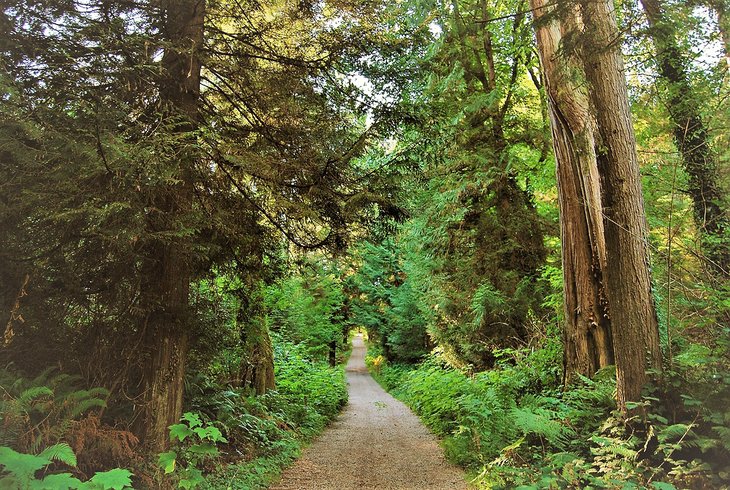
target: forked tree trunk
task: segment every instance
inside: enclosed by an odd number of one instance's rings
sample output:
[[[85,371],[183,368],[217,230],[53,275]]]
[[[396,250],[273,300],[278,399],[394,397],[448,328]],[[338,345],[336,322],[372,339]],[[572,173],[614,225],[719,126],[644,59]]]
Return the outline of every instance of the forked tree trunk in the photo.
[[[188,313],[191,270],[189,252],[183,238],[168,240],[160,239],[148,246],[143,272],[142,301],[148,312],[143,329],[147,357],[143,372],[143,396],[135,414],[136,430],[150,452],[160,452],[169,445],[168,427],[179,421],[182,412],[185,366],[188,347]],[[163,35],[168,43],[161,62],[165,75],[160,85],[160,96],[163,108],[176,122],[175,128],[181,135],[181,144],[190,147],[180,148],[177,175],[179,182],[160,189],[151,198],[148,230],[153,233],[172,232],[181,226],[180,219],[190,212],[192,206],[194,153],[191,149],[190,132],[196,129],[199,117],[198,108],[200,89],[200,66],[199,51],[202,45],[205,10],[205,0],[163,0],[161,6]]]
[[[598,171],[595,150],[595,123],[590,113],[588,95],[575,78],[576,60],[565,57],[566,51],[561,51],[561,43],[566,30],[573,28],[567,19],[560,23],[545,6],[549,0],[531,0],[535,18],[538,49],[544,74],[556,162],[561,231],[565,317],[564,332],[564,380],[567,385],[578,375],[592,377],[599,369],[614,363],[610,322],[603,275],[606,265],[606,255]]]
[[[648,233],[634,131],[632,122],[618,27],[616,23],[613,0],[581,0],[585,31],[582,53],[584,57],[584,68],[599,131],[601,145],[597,155],[600,172],[608,265],[606,272],[617,373],[617,397],[620,408],[625,408],[626,401],[636,401],[640,399],[642,389],[648,381],[647,369],[661,370],[661,358],[658,325],[651,284],[648,243]]]
[[[637,400],[647,380],[646,368],[660,368],[658,328],[651,291],[646,240],[646,226],[636,151],[620,49],[611,0],[587,0],[580,3],[564,2],[557,12],[547,0],[531,0],[539,51],[545,76],[557,163],[566,309],[565,333],[566,381],[576,374],[593,375],[596,369],[615,361],[617,367],[618,405],[625,410],[627,400]],[[577,39],[582,40],[583,45],[569,45]],[[584,75],[586,84],[578,83]]]
[[[657,54],[659,71],[667,86],[665,92],[673,130],[674,141],[681,155],[685,170],[689,177],[687,192],[693,202],[694,218],[697,226],[703,234],[703,247],[712,271],[719,277],[730,277],[730,247],[726,238],[730,225],[724,201],[725,197],[718,180],[717,159],[710,146],[710,136],[700,113],[701,102],[693,90],[685,64],[685,56],[678,43],[676,29],[666,17],[661,0],[640,0],[652,28],[651,34]],[[724,0],[715,2],[721,24],[727,23]],[[727,32],[721,29],[723,36],[728,36]]]

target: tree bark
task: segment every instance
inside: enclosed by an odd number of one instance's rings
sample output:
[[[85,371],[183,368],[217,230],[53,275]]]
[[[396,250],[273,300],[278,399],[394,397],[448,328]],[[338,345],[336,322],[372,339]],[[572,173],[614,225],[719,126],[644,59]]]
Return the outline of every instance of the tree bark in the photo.
[[[727,242],[726,233],[730,228],[724,194],[718,181],[717,160],[711,148],[709,135],[700,113],[701,102],[693,90],[684,62],[685,56],[677,41],[677,31],[670,21],[666,18],[661,0],[641,0],[645,12],[651,26],[651,36],[656,50],[660,76],[666,83],[666,98],[672,124],[674,140],[679,150],[689,181],[687,192],[693,201],[694,219],[705,238],[703,247],[711,268],[719,277],[730,277],[730,248]],[[720,24],[727,23],[724,0],[717,0],[716,5]],[[723,36],[728,36],[727,32],[721,29]],[[729,40],[725,38],[726,48]]]
[[[556,163],[561,231],[565,319],[563,333],[565,350],[564,359],[564,380],[567,385],[578,375],[592,377],[599,369],[614,363],[610,322],[603,275],[606,265],[606,254],[598,172],[595,150],[595,122],[589,112],[589,100],[586,91],[572,75],[578,67],[575,59],[565,57],[566,51],[561,52],[561,43],[567,30],[573,30],[567,18],[561,24],[546,7],[548,0],[531,0],[536,26],[537,44],[544,75]]]
[[[243,351],[238,377],[233,383],[240,386],[253,388],[257,395],[262,395],[275,388],[275,381],[273,347],[263,309],[263,299],[257,277],[248,277],[245,296],[241,297],[237,320],[239,326]],[[263,256],[258,253],[257,262],[263,267]]]
[[[606,270],[607,295],[611,306],[612,333],[617,372],[617,397],[620,408],[625,409],[626,402],[639,400],[642,389],[648,380],[647,369],[661,370],[661,353],[656,312],[652,292],[649,262],[648,234],[635,137],[632,123],[619,34],[612,0],[582,0],[581,4],[585,29],[583,51],[584,67],[599,131],[601,147],[597,152],[601,183],[608,266]]]
[[[190,255],[184,238],[150,239],[143,265],[142,302],[147,312],[143,328],[147,357],[143,372],[143,395],[135,416],[136,431],[148,449],[154,453],[165,450],[169,443],[168,427],[178,422],[182,413],[186,356],[188,349],[188,331],[189,284],[191,279]],[[199,120],[200,70],[199,51],[202,45],[205,10],[205,0],[166,0],[161,3],[163,34],[169,43],[162,58],[163,76],[160,83],[160,96],[163,109],[168,117],[175,120],[174,130],[184,142],[196,128]],[[180,159],[175,170],[178,182],[156,190],[151,197],[148,227],[151,234],[173,233],[182,226],[180,222],[192,209],[194,153],[189,146],[180,150]]]
[[[625,411],[627,401],[637,400],[647,380],[646,368],[661,368],[658,327],[651,290],[646,238],[647,234],[637,155],[618,36],[611,0],[584,0],[577,4],[562,4],[559,11],[545,0],[531,0],[539,52],[544,72],[557,165],[565,291],[565,378],[568,383],[576,374],[593,375],[596,369],[615,362],[617,370],[617,402]]]
[[[244,353],[239,373],[239,384],[244,387],[252,387],[257,395],[262,395],[275,388],[273,348],[268,329],[263,320],[258,319],[248,323],[244,343]]]

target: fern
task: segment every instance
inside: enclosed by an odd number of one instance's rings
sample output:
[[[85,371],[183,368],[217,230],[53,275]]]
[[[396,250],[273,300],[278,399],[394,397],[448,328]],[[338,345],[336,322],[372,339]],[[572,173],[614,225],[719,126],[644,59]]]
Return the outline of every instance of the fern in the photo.
[[[718,434],[721,443],[723,447],[726,452],[730,453],[730,427],[722,426],[713,426],[712,428],[715,433]]]
[[[80,401],[75,407],[69,411],[69,416],[72,418],[76,418],[82,415],[90,409],[93,408],[105,408],[107,405],[105,400],[95,398],[91,398]]]
[[[71,447],[66,443],[58,443],[44,449],[38,456],[46,459],[50,461],[57,461],[75,467],[77,464],[77,459]]]
[[[22,406],[27,407],[34,401],[44,396],[49,397],[53,397],[53,391],[46,386],[35,386],[22,392],[18,398],[18,401]]]
[[[551,419],[549,410],[540,409],[532,410],[528,408],[515,408],[510,411],[510,415],[515,425],[526,435],[533,434],[545,439],[551,444],[557,447],[564,447],[568,442],[568,435],[572,433],[569,429],[565,427],[558,421]]]
[[[60,443],[49,447],[39,454],[35,455],[20,453],[8,447],[0,447],[0,467],[3,471],[0,475],[0,488],[15,489],[34,489],[47,490],[66,489],[121,490],[131,487],[131,472],[125,469],[116,468],[109,471],[97,473],[87,482],[83,482],[69,473],[51,474],[39,481],[35,475],[38,471],[48,466],[55,461],[76,467],[76,456],[68,444]]]
[[[78,419],[92,410],[106,407],[106,399],[110,392],[104,388],[78,389],[79,377],[62,373],[51,376],[55,369],[47,369],[30,381],[5,370],[0,370],[0,380],[11,379],[16,380],[3,394],[0,404],[0,410],[3,414],[3,423],[0,427],[0,444],[14,447],[34,454],[45,446],[57,443],[68,433],[73,421]]]
[[[692,424],[683,424],[679,423],[665,427],[656,435],[660,443],[664,443],[682,440],[688,436],[694,436],[691,430],[693,426]]]

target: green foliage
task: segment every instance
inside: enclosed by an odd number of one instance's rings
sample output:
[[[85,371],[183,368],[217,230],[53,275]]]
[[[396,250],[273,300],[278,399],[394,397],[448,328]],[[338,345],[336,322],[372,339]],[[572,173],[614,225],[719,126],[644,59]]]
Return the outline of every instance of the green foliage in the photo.
[[[181,418],[181,423],[170,426],[169,430],[170,440],[174,442],[175,450],[161,453],[158,457],[158,464],[166,475],[175,473],[178,488],[195,489],[205,481],[201,469],[207,460],[214,458],[219,454],[218,444],[228,442],[219,429],[211,424],[204,424],[198,414],[186,411]]]
[[[362,243],[356,255],[360,266],[357,273],[348,279],[348,285],[353,290],[352,309],[352,323],[366,328],[371,342],[376,342],[382,347],[385,357],[395,362],[415,362],[427,354],[429,341],[426,332],[428,312],[423,300],[423,295],[414,282],[408,279],[412,274],[417,273],[403,257],[403,250],[399,249],[392,240],[385,240],[380,244]]]
[[[122,490],[131,487],[131,472],[125,469],[115,469],[103,472],[98,472],[87,481],[83,482],[69,473],[57,473],[45,475],[42,479],[35,477],[38,471],[48,467],[55,462],[64,464],[72,467],[76,467],[76,456],[68,444],[60,443],[48,447],[37,455],[19,453],[7,447],[0,446],[0,488],[16,490],[53,490],[66,489],[89,490]]]
[[[341,347],[344,340],[343,329],[345,298],[336,263],[326,263],[313,260],[304,264],[300,273],[283,278],[266,289],[264,300],[271,330],[278,333],[286,340],[306,346],[308,356],[321,360],[326,359],[332,342]]]
[[[80,389],[80,378],[66,374],[54,374],[55,369],[50,368],[40,374],[33,379],[25,379],[12,370],[0,370],[0,383],[4,388],[0,402],[0,410],[3,414],[3,423],[0,427],[0,444],[9,445],[17,449],[35,452],[44,446],[58,443],[62,437],[66,435],[73,421],[87,414],[92,413],[107,406],[106,400],[110,392],[103,388]]]
[[[437,355],[415,368],[381,364],[376,375],[383,385],[411,407],[434,432],[443,437],[446,454],[453,461],[479,472],[475,482],[484,489],[621,488],[669,489],[674,488],[726,488],[730,483],[728,432],[724,428],[729,420],[730,380],[711,373],[723,372],[724,361],[710,355],[708,350],[691,345],[676,357],[682,361],[681,369],[666,373],[666,384],[653,388],[654,395],[629,406],[637,415],[627,422],[621,414],[614,412],[614,375],[610,369],[599,372],[594,379],[581,378],[580,382],[561,391],[559,373],[547,378],[543,374],[558,362],[560,350],[551,348],[549,343],[534,351],[513,351],[501,354],[500,368],[469,376],[448,366]]]
[[[191,437],[195,430],[205,426],[204,420],[216,421],[206,427],[219,429],[228,442],[221,453],[233,448],[247,453],[247,459],[224,466],[208,476],[203,488],[217,488],[221,486],[244,489],[263,489],[299,452],[300,447],[322,431],[328,422],[334,418],[347,401],[347,390],[343,367],[330,368],[327,363],[309,358],[310,349],[304,345],[297,345],[275,337],[274,347],[277,388],[261,396],[251,396],[247,390],[226,388],[214,384],[203,389],[201,394],[194,398],[192,405],[201,416],[192,419],[193,428],[188,422],[174,426],[176,436]],[[168,454],[159,462],[169,468],[174,455]]]

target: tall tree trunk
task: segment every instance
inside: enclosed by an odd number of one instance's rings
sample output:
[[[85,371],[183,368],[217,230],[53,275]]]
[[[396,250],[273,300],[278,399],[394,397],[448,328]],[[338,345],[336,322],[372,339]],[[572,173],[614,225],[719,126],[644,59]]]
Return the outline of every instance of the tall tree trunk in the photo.
[[[638,399],[646,380],[646,368],[660,368],[658,327],[651,290],[646,239],[647,234],[637,157],[621,54],[611,0],[587,0],[575,5],[563,4],[559,13],[545,0],[531,0],[539,52],[545,76],[557,163],[566,308],[565,345],[566,382],[576,374],[592,375],[597,368],[616,362],[618,403],[623,410],[627,401]],[[576,80],[582,72],[587,83],[582,85]],[[582,39],[583,46],[571,45],[575,39]]]
[[[171,240],[161,238],[149,245],[144,263],[142,292],[144,304],[148,312],[143,330],[148,359],[143,374],[144,399],[137,409],[136,420],[137,432],[149,450],[154,453],[164,450],[168,444],[168,426],[178,422],[182,412],[185,366],[188,347],[188,313],[191,270],[189,251],[182,237]],[[180,134],[181,145],[188,146],[190,134],[197,126],[199,117],[200,71],[199,51],[202,45],[205,10],[205,0],[166,0],[161,3],[163,33],[168,43],[161,62],[164,72],[160,87],[161,102],[169,117],[175,120],[174,130]],[[151,199],[149,221],[150,233],[173,233],[181,227],[180,221],[192,209],[194,151],[191,146],[180,149],[176,172],[178,183],[159,189]]]
[[[614,363],[610,322],[603,275],[606,265],[606,254],[598,172],[595,150],[595,123],[589,112],[589,100],[584,88],[575,79],[576,61],[566,57],[566,51],[561,51],[561,44],[565,31],[572,28],[567,18],[560,24],[546,6],[548,0],[530,0],[535,19],[538,49],[544,74],[556,162],[561,231],[565,315],[564,334],[564,381],[569,384],[577,375],[591,377],[599,369]]]
[[[648,380],[647,369],[661,370],[661,353],[656,312],[651,287],[648,244],[648,234],[636,145],[628,97],[619,33],[614,14],[613,0],[582,0],[583,20],[585,24],[584,44],[582,50],[586,77],[600,135],[600,148],[597,153],[601,180],[607,255],[606,281],[611,309],[612,332],[617,372],[617,395],[619,406],[624,409],[626,402],[639,400],[642,389]]]
[[[257,395],[262,395],[275,388],[273,349],[272,343],[267,326],[261,318],[248,322],[245,331],[245,336],[242,332],[244,352],[240,367],[238,385],[253,388]]]
[[[693,201],[695,222],[705,236],[704,245],[706,255],[710,262],[710,268],[721,277],[730,277],[730,247],[725,236],[730,228],[730,222],[724,202],[725,198],[718,181],[717,160],[710,146],[709,135],[700,113],[701,101],[692,88],[685,64],[686,55],[682,51],[677,41],[677,32],[670,20],[666,18],[661,0],[641,0],[643,7],[651,26],[651,34],[656,50],[660,75],[666,83],[666,97],[673,128],[673,136],[681,155],[685,170],[689,177],[688,193]],[[721,21],[727,23],[724,0],[718,0],[718,15]],[[723,30],[724,37],[729,35]]]

